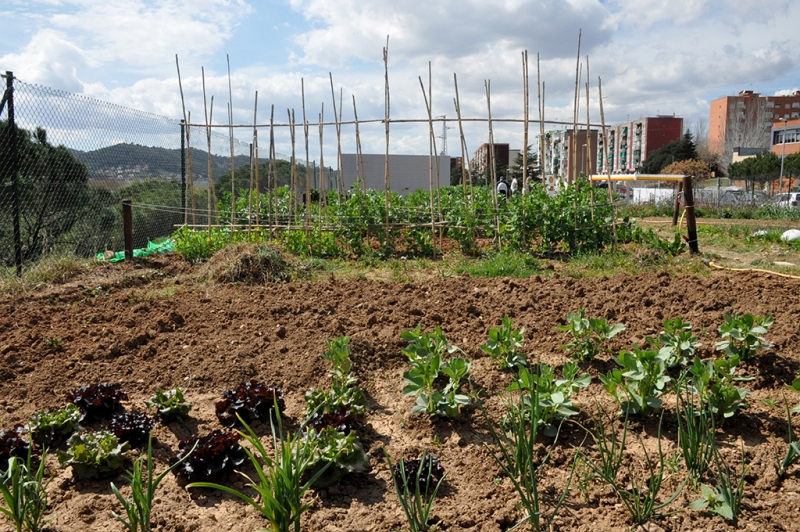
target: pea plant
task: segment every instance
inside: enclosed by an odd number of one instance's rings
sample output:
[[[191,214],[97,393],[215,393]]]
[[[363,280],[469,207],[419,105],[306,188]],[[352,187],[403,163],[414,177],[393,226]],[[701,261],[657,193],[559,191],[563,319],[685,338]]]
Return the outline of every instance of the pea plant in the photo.
[[[658,347],[660,352],[668,357],[665,360],[668,367],[686,366],[694,356],[696,351],[702,344],[698,342],[698,338],[692,333],[692,325],[688,323],[683,322],[679,316],[675,318],[665,320],[664,325],[664,332],[658,335],[657,339],[647,338],[648,343],[654,347]]]
[[[527,357],[522,353],[518,351],[523,345],[525,328],[514,330],[512,321],[508,316],[504,316],[500,327],[491,328],[488,333],[488,340],[480,348],[498,362],[503,369],[518,367],[522,367],[527,365]]]
[[[555,328],[556,330],[570,333],[574,341],[563,346],[572,358],[582,362],[591,361],[600,353],[600,347],[601,343],[612,338],[627,328],[623,323],[610,326],[605,318],[586,318],[582,307],[576,312],[568,312],[566,316],[567,324]]]
[[[601,375],[601,381],[612,396],[620,402],[624,412],[632,414],[646,414],[660,410],[662,402],[659,397],[669,390],[667,385],[672,379],[666,372],[666,355],[654,350],[644,350],[634,347],[633,351],[622,351],[615,361],[623,368],[609,371],[606,375]]]
[[[749,313],[742,315],[725,312],[723,325],[719,327],[718,331],[723,339],[715,345],[716,350],[725,352],[728,357],[738,356],[742,362],[748,362],[753,358],[758,350],[771,348],[764,337],[768,329],[775,321],[769,314],[757,317]]]
[[[572,395],[582,388],[587,388],[591,381],[591,376],[587,373],[579,374],[579,367],[573,362],[567,361],[562,369],[562,378],[556,378],[554,368],[545,364],[538,365],[537,371],[526,368],[521,368],[517,380],[508,387],[509,391],[522,391],[522,404],[526,406],[521,413],[527,413],[531,411],[528,406],[532,400],[532,395],[536,394],[538,398],[539,413],[538,420],[543,434],[552,438],[558,433],[558,425],[554,422],[565,419],[578,413],[571,400]],[[520,412],[516,412],[506,415],[506,420],[514,418]],[[512,402],[509,406],[509,410],[517,408],[517,403]]]
[[[441,417],[452,418],[458,415],[460,406],[470,404],[470,397],[459,393],[462,380],[468,378],[471,365],[470,361],[461,357],[454,357],[444,362],[442,357],[460,350],[455,346],[450,345],[441,329],[436,328],[434,333],[422,332],[419,325],[416,329],[402,333],[402,338],[409,343],[402,351],[413,368],[402,375],[406,384],[402,394],[416,397],[416,404],[412,409],[412,413],[424,413],[430,416],[437,415]],[[443,389],[437,389],[435,381],[441,374],[448,377],[449,381]]]

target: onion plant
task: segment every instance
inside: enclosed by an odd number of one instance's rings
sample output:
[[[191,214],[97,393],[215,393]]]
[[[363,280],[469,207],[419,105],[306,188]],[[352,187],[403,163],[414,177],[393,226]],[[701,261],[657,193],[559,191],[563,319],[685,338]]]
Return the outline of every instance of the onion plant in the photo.
[[[0,478],[0,492],[4,504],[0,508],[0,512],[14,522],[15,532],[36,532],[41,531],[45,523],[44,516],[47,508],[48,498],[46,487],[49,482],[44,480],[46,450],[42,451],[38,467],[33,471],[32,466],[32,452],[29,447],[27,461],[22,462],[19,457],[12,457],[8,459],[8,467]]]
[[[518,394],[515,401],[509,407],[502,427],[497,426],[489,417],[482,404],[479,403],[490,432],[497,447],[497,451],[487,445],[487,449],[509,479],[521,500],[521,505],[527,515],[514,528],[518,527],[527,522],[531,531],[549,530],[561,507],[568,493],[575,470],[578,457],[573,461],[565,488],[549,513],[543,511],[539,491],[539,475],[548,462],[551,453],[557,442],[561,426],[555,432],[555,439],[545,457],[541,460],[536,456],[535,445],[542,428],[540,421],[543,414],[539,396],[534,388],[529,396]]]
[[[676,397],[676,404],[678,431],[678,442],[685,465],[695,488],[699,483],[703,475],[709,469],[714,454],[715,446],[714,434],[711,427],[713,425],[708,404],[702,401],[696,404],[692,393],[686,387],[682,387],[677,390]]]
[[[658,503],[659,495],[663,484],[665,464],[666,460],[661,445],[661,429],[663,418],[663,411],[659,420],[658,437],[658,458],[655,466],[640,436],[637,435],[644,453],[646,472],[644,476],[644,482],[637,480],[640,476],[629,468],[627,479],[630,483],[623,483],[618,474],[622,461],[624,449],[624,440],[627,429],[627,419],[623,431],[623,445],[609,445],[607,441],[597,447],[601,455],[601,466],[587,458],[587,462],[597,475],[612,488],[630,514],[635,524],[640,525],[652,519],[671,515],[674,511],[663,514],[657,513],[673,502],[682,491],[685,481],[678,488],[664,503]],[[610,450],[610,454],[605,454]]]
[[[131,487],[131,497],[124,497],[114,483],[110,484],[112,491],[123,506],[127,519],[112,511],[112,516],[123,524],[129,532],[148,532],[152,529],[150,517],[152,509],[154,496],[157,487],[167,474],[188,459],[197,444],[196,441],[192,450],[159,475],[154,477],[152,454],[152,436],[148,436],[147,454],[134,461],[132,471],[127,472],[127,479]],[[144,473],[143,462],[146,468],[146,474]]]
[[[209,482],[193,482],[186,487],[191,488],[207,488],[218,489],[241,499],[255,508],[269,521],[271,532],[301,532],[301,515],[311,506],[310,502],[302,504],[302,497],[306,492],[326,470],[332,462],[327,462],[304,482],[304,478],[314,460],[314,452],[312,446],[306,444],[302,436],[306,423],[302,423],[296,435],[288,435],[284,438],[280,413],[276,405],[271,414],[270,423],[274,456],[269,453],[254,431],[240,417],[239,420],[247,432],[240,434],[255,450],[245,447],[246,452],[257,474],[257,479],[253,479],[240,472],[250,483],[246,484],[257,492],[257,499],[240,491],[220,484]]]
[[[778,468],[778,475],[780,478],[784,478],[789,468],[800,460],[800,440],[795,440],[791,416],[793,416],[784,393],[784,403],[786,408],[787,414],[789,441],[788,449]]]
[[[441,475],[437,482],[434,477],[434,459],[425,454],[418,460],[420,465],[413,474],[413,478],[408,478],[404,461],[402,457],[395,468],[388,453],[384,448],[384,453],[392,476],[395,492],[401,505],[411,532],[425,532],[429,530],[430,516],[437,493],[446,475]]]

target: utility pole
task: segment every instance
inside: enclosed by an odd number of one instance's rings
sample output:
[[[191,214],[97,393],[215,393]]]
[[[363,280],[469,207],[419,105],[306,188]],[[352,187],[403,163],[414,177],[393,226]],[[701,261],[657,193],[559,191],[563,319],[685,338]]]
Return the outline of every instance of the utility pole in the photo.
[[[442,138],[442,148],[439,155],[443,156],[448,155],[447,140],[447,130],[453,128],[448,127],[446,121],[446,115],[440,115],[435,118],[442,118],[442,135],[435,138]]]

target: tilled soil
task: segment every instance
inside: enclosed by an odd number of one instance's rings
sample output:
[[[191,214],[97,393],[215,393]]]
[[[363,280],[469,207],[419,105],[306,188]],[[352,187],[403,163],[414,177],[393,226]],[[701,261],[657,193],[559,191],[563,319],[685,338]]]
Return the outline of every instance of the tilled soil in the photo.
[[[481,410],[471,405],[453,422],[411,415],[413,399],[402,396],[402,373],[407,370],[401,333],[420,324],[425,331],[438,327],[473,361],[472,380],[492,418],[499,419],[503,391],[512,379],[479,349],[489,331],[507,314],[525,331],[525,352],[532,359],[560,366],[567,358],[561,347],[568,339],[554,328],[563,323],[566,312],[583,307],[588,315],[628,326],[605,346],[611,352],[641,344],[660,332],[664,319],[679,316],[693,325],[703,345],[699,356],[712,357],[724,311],[770,314],[776,319],[767,336],[774,346],[740,371],[755,380],[743,383],[751,392],[749,405],[718,431],[717,438],[726,459],[738,472],[743,448],[747,468],[745,496],[739,530],[800,530],[800,465],[780,482],[776,473],[776,453],[784,456],[789,433],[781,394],[797,375],[800,334],[800,281],[761,273],[710,272],[707,276],[671,276],[667,273],[594,279],[573,279],[557,275],[521,279],[435,278],[403,283],[336,278],[260,286],[229,285],[197,281],[196,269],[172,255],[131,264],[98,266],[65,284],[20,295],[0,295],[0,401],[3,429],[25,421],[36,409],[62,407],[68,392],[84,384],[118,381],[130,397],[127,410],[144,411],[144,402],[158,388],[183,387],[194,406],[190,419],[154,428],[154,454],[159,472],[175,454],[179,441],[220,428],[213,407],[223,391],[251,378],[284,390],[288,429],[297,428],[303,412],[306,389],[329,387],[328,364],[321,358],[327,338],[350,335],[354,372],[370,400],[363,440],[373,465],[370,473],[354,475],[333,486],[309,492],[312,507],[303,518],[303,531],[391,531],[406,527],[384,456],[415,458],[425,450],[438,456],[448,474],[432,515],[438,531],[506,531],[522,517],[518,497],[489,452],[491,439]],[[154,511],[155,531],[253,531],[269,526],[253,508],[220,492],[184,488],[170,474],[158,490]],[[597,452],[586,432],[601,407],[613,414],[616,409],[598,377],[616,366],[608,352],[581,366],[593,376],[592,385],[573,399],[582,413],[563,425],[561,437],[540,475],[543,506],[548,512],[566,486],[578,448],[592,458]],[[77,480],[51,456],[47,464],[54,477],[49,486],[51,527],[58,531],[121,530],[110,511],[121,511],[107,481]],[[591,478],[585,465],[580,463],[553,529],[566,531],[627,530],[635,528],[630,516],[611,489]],[[684,508],[699,495],[688,485],[662,513],[684,510],[646,524],[646,530],[731,530],[737,527],[719,517]],[[657,455],[658,418],[633,421],[628,440],[630,470],[637,476],[643,472],[643,446]],[[660,444],[666,457],[676,455],[674,395],[667,396]],[[666,471],[661,502],[683,485],[686,474],[680,463]],[[223,481],[245,490],[242,478],[233,474]],[[797,403],[798,395],[786,390],[790,406]],[[542,438],[541,457],[553,440]],[[267,426],[255,427],[269,440]]]

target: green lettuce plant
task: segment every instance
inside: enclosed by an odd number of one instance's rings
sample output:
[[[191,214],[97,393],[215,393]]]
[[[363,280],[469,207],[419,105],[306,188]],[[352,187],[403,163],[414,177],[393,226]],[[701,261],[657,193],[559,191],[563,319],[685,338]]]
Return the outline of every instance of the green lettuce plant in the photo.
[[[122,468],[130,447],[127,442],[121,443],[118,437],[107,431],[97,431],[99,432],[79,433],[73,434],[68,441],[66,452],[57,451],[59,461],[62,467],[72,466],[73,475],[79,479],[108,476],[116,474]]]
[[[181,419],[187,417],[189,412],[192,408],[192,404],[185,401],[182,389],[178,387],[164,392],[160,389],[157,390],[154,396],[144,402],[148,408],[156,408],[157,416],[164,420],[172,420]]]
[[[49,411],[45,410],[40,410],[34,413],[29,419],[27,427],[31,434],[31,440],[40,445],[50,445],[61,442],[74,431],[84,416],[78,407],[74,403],[69,403],[63,408]]]

